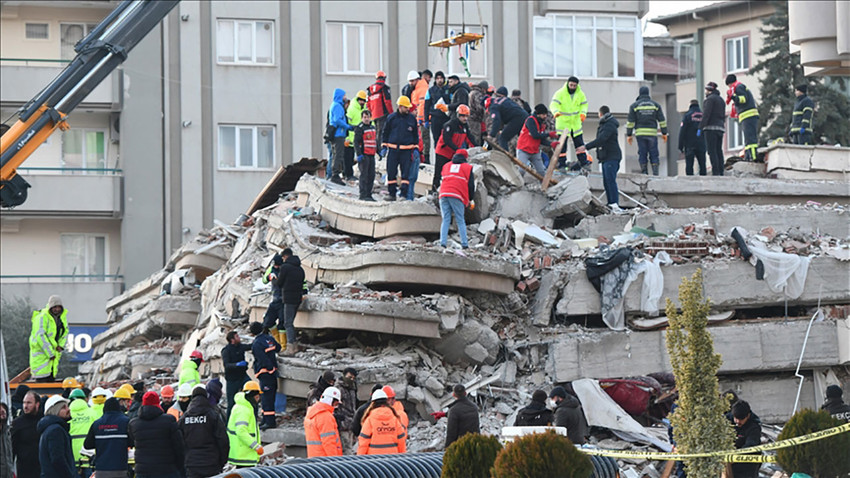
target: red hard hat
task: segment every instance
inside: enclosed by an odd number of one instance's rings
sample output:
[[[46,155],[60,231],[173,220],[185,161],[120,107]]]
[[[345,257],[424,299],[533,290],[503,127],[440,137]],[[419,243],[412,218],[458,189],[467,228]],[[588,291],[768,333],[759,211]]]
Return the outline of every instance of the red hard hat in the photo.
[[[387,385],[382,388],[382,389],[386,394],[388,398],[393,398],[395,397],[395,393],[392,387],[388,385]]]
[[[468,115],[470,114],[470,110],[468,106],[462,104],[457,107],[457,111],[456,111],[458,115]]]
[[[174,390],[172,386],[168,385],[162,387],[160,394],[163,397],[169,398],[173,398],[174,396]]]
[[[197,350],[194,350],[190,355],[190,359],[195,359],[195,358],[199,359],[203,361],[203,357],[202,353]]]
[[[386,76],[385,72],[380,70],[376,73],[375,77],[378,78],[385,78]]]

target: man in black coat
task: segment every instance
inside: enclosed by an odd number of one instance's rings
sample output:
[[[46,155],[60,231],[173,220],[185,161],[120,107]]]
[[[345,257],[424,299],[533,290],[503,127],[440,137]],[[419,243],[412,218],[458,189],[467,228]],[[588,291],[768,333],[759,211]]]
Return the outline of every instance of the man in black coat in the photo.
[[[812,127],[812,120],[814,105],[813,100],[807,96],[808,84],[800,84],[795,89],[795,94],[797,98],[794,105],[790,134],[794,144],[803,145],[807,145],[812,144],[813,140]]]
[[[23,414],[23,402],[25,397],[27,393],[30,389],[27,385],[23,384],[19,384],[11,398],[11,404],[12,408],[11,413],[11,419],[13,420],[17,418]]]
[[[705,88],[706,95],[703,104],[703,115],[696,134],[699,136],[704,136],[708,154],[712,168],[712,175],[719,176],[724,175],[725,163],[723,149],[723,138],[725,130],[726,118],[725,109],[726,105],[719,92],[718,85],[714,82],[709,82]]]
[[[698,100],[694,99],[690,101],[689,109],[683,117],[680,125],[679,142],[678,149],[685,154],[686,162],[686,175],[691,177],[694,173],[693,167],[695,157],[698,163],[700,176],[706,176],[706,164],[705,159],[706,147],[704,138],[699,131],[699,126],[702,120],[703,114],[700,109]]]
[[[360,433],[362,429],[362,420],[365,413],[371,403],[370,401],[365,401],[355,412],[352,421],[351,427],[351,431],[354,437],[359,437]],[[383,388],[383,384],[375,384],[372,388],[370,392],[370,397],[374,392]]]
[[[163,412],[159,405],[159,399],[156,392],[149,391],[143,397],[143,404],[137,417],[130,421],[128,436],[136,445],[135,460],[135,478],[182,478],[184,466],[184,447],[183,440],[174,417]]]
[[[40,465],[38,458],[39,436],[37,425],[42,416],[40,407],[41,403],[40,398],[36,392],[28,391],[23,397],[21,410],[22,414],[13,421],[11,427],[11,437],[13,454],[16,459],[18,478],[39,478],[41,474]]]
[[[280,341],[282,347],[286,348],[288,354],[292,350],[297,352],[297,338],[294,323],[295,317],[305,291],[305,273],[302,267],[300,258],[294,254],[290,248],[286,248],[280,253],[283,260],[279,273],[278,284],[281,289],[283,302],[283,323],[278,324],[278,330],[286,330],[285,339]]]
[[[850,422],[850,405],[846,404],[842,399],[843,391],[838,385],[829,385],[826,390],[826,399],[821,408],[828,411],[832,417],[846,422]]]
[[[40,435],[38,449],[38,459],[41,465],[41,476],[47,478],[77,478],[78,474],[75,467],[70,434],[70,410],[68,405],[69,401],[58,395],[52,395],[45,404],[45,416],[38,422],[37,429]]]
[[[552,424],[553,420],[553,412],[547,408],[545,403],[547,396],[544,390],[537,390],[533,393],[531,403],[526,407],[520,409],[517,415],[513,426],[548,426]]]
[[[227,405],[227,417],[229,418],[230,412],[234,404],[234,397],[242,388],[245,382],[249,380],[247,373],[248,364],[244,357],[244,353],[251,350],[251,344],[243,344],[237,331],[232,330],[225,336],[228,343],[222,350],[221,355],[225,370]]]
[[[740,399],[732,408],[732,413],[736,437],[734,444],[736,449],[746,448],[759,445],[761,444],[761,426],[759,421],[752,415],[749,403]],[[732,463],[732,473],[735,478],[755,478],[759,476],[760,463]],[[760,453],[753,453],[757,455]]]
[[[177,423],[182,434],[185,445],[185,464],[188,478],[202,478],[219,474],[227,462],[229,450],[229,443],[226,431],[226,427],[217,411],[210,403],[206,391],[200,387],[193,390],[191,402],[187,410]]]
[[[602,105],[598,113],[600,120],[595,139],[579,148],[578,151],[596,148],[597,159],[601,164],[603,176],[603,184],[606,194],[608,206],[616,213],[622,212],[619,206],[619,193],[616,178],[622,156],[618,140],[618,133],[619,121],[611,114],[608,106]]]
[[[497,90],[489,105],[489,112],[491,117],[492,123],[490,131],[490,136],[497,139],[500,146],[507,151],[508,144],[513,138],[519,134],[526,119],[529,115],[523,108],[511,99],[507,97],[508,92],[506,86],[501,86]]]
[[[567,430],[568,438],[576,445],[585,444],[588,431],[588,425],[579,401],[575,396],[567,393],[564,387],[557,386],[550,392],[549,397],[553,400],[556,405],[554,413],[554,426],[559,427],[565,427]]]
[[[88,449],[94,449],[96,458],[95,465],[97,478],[122,478],[127,476],[128,466],[128,447],[133,447],[134,443],[128,437],[129,418],[122,413],[117,399],[111,396],[104,404],[102,417],[93,422],[85,439],[83,446]]]
[[[457,117],[456,112],[458,106],[462,104],[469,106],[469,100],[470,88],[468,84],[460,81],[459,77],[456,75],[451,75],[448,79],[448,90],[451,100],[449,106],[450,119]]]
[[[457,400],[451,405],[447,414],[447,432],[445,446],[447,448],[454,442],[463,436],[468,433],[480,433],[478,409],[476,405],[470,401],[467,395],[465,387],[461,384],[456,384],[453,389],[453,397]]]

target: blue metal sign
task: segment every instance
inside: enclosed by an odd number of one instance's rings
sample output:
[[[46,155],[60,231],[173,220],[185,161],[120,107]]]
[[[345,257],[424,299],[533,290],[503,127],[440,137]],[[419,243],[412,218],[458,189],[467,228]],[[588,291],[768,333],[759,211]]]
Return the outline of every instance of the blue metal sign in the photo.
[[[66,348],[63,354],[72,362],[84,362],[92,359],[92,348],[93,338],[97,335],[107,330],[108,326],[83,326],[69,325],[69,332],[66,344]]]

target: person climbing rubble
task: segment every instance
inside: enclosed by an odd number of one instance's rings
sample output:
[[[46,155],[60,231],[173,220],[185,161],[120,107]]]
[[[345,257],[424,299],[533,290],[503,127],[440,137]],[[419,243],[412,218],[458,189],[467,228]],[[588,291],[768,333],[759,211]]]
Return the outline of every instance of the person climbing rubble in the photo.
[[[263,325],[258,322],[252,322],[248,330],[254,338],[252,346],[252,351],[254,358],[253,365],[255,376],[259,383],[262,391],[262,413],[263,417],[260,429],[276,428],[275,403],[277,388],[277,352],[281,350],[280,344],[264,330]]]
[[[606,194],[608,207],[616,214],[623,212],[619,205],[619,192],[616,179],[622,157],[617,134],[619,123],[616,118],[612,115],[608,106],[603,105],[598,110],[599,122],[596,138],[585,145],[580,149],[596,149],[597,159],[601,164],[603,176],[603,186]]]
[[[542,176],[546,173],[546,168],[543,163],[540,146],[542,141],[549,139],[554,141],[558,136],[557,132],[553,131],[546,132],[546,126],[545,122],[549,112],[545,105],[539,104],[534,107],[534,113],[527,116],[521,130],[517,146],[517,158],[525,164],[534,168],[536,172]],[[558,145],[556,141],[551,145],[554,150]]]
[[[584,144],[582,125],[586,118],[588,107],[588,101],[579,84],[579,79],[572,75],[563,86],[554,94],[549,107],[553,114],[556,122],[556,130],[562,134],[567,134],[572,138],[574,146],[577,149]],[[578,167],[584,167],[588,165],[586,154],[577,152]],[[566,165],[564,159],[564,163],[559,163],[560,168]]]
[[[269,334],[280,343],[282,342],[280,335],[284,333],[285,323],[283,307],[283,301],[281,284],[279,280],[280,276],[280,270],[284,260],[280,253],[275,253],[270,264],[264,272],[262,278],[263,284],[271,284],[272,299],[267,308],[263,318],[263,327],[267,329]],[[280,330],[277,324],[281,325]]]
[[[68,335],[67,309],[64,308],[61,297],[57,295],[51,295],[45,308],[32,313],[32,326],[29,341],[29,363],[31,376],[38,382],[53,382],[58,374],[59,363]]]
[[[519,410],[515,419],[513,426],[550,426],[553,422],[553,412],[546,407],[546,402],[547,396],[545,391],[541,390],[537,390],[533,393],[531,402],[529,405]]]
[[[229,441],[228,463],[239,468],[246,468],[256,466],[264,451],[260,443],[260,429],[257,425],[258,404],[262,394],[259,384],[253,380],[245,383],[241,392],[237,393],[234,399],[235,404],[227,425],[227,430]]]
[[[318,401],[308,408],[303,422],[304,426],[308,458],[327,456],[341,456],[343,452],[337,422],[334,416],[334,412],[340,405],[341,394],[339,389],[331,386],[326,388]]]
[[[456,400],[450,407],[447,416],[447,425],[445,445],[446,448],[463,436],[469,433],[480,433],[479,412],[478,408],[467,396],[466,388],[462,384],[458,384],[453,387],[452,397]]]
[[[203,361],[203,356],[201,352],[195,349],[190,355],[189,359],[185,360],[182,364],[181,372],[179,378],[179,385],[188,384],[192,386],[202,383],[199,371],[199,367]]]
[[[443,130],[438,140],[435,149],[436,156],[432,186],[433,191],[439,191],[442,178],[442,169],[445,164],[449,163],[457,151],[466,147],[470,147],[478,145],[473,139],[470,134],[468,122],[470,111],[469,107],[465,105],[459,105],[454,118],[445,123]]]
[[[239,333],[235,330],[232,330],[225,335],[228,343],[221,351],[221,356],[225,371],[227,406],[227,414],[228,418],[233,407],[235,394],[241,390],[245,382],[250,380],[247,374],[248,365],[243,353],[251,350],[251,345],[242,343]],[[162,392],[165,401],[165,388],[164,386]],[[171,392],[173,398],[173,388]]]
[[[557,386],[552,389],[549,395],[555,405],[554,416],[554,426],[567,428],[568,438],[576,445],[585,444],[588,433],[588,427],[586,419],[580,403],[576,397],[568,393],[564,387]]]
[[[466,207],[474,208],[475,181],[472,166],[466,161],[468,156],[466,150],[462,149],[456,152],[451,162],[444,165],[442,169],[442,176],[439,193],[440,208],[442,216],[442,221],[440,231],[440,244],[443,248],[447,247],[448,231],[453,215],[460,234],[462,248],[466,249],[469,247],[464,213]]]
[[[397,413],[389,404],[387,394],[382,390],[376,390],[371,397],[371,403],[364,414],[362,428],[358,437],[359,441],[357,455],[396,454],[406,452],[406,433],[400,418]]]
[[[652,169],[652,175],[659,176],[659,156],[657,134],[660,129],[664,143],[668,140],[667,124],[660,104],[650,98],[650,89],[646,86],[640,86],[639,94],[635,101],[630,105],[626,127],[627,143],[633,145],[633,134],[637,137],[638,145],[638,158],[642,174],[648,174],[648,162]]]
[[[285,349],[287,354],[292,354],[298,351],[297,332],[294,326],[295,318],[306,290],[305,273],[302,267],[300,258],[289,248],[285,248],[281,253],[282,261],[277,282],[281,291],[283,306],[283,321],[278,323],[277,331],[284,331],[278,333],[279,344],[281,349]]]
[[[498,143],[503,149],[508,150],[508,143],[522,131],[525,121],[529,116],[521,106],[508,97],[508,89],[504,86],[500,86],[496,91],[495,96],[491,98],[488,110],[492,124],[490,127],[490,136],[497,139]]]
[[[318,401],[326,388],[335,385],[336,381],[335,374],[331,370],[327,370],[320,376],[319,376],[316,382],[310,385],[306,399],[308,407],[310,406]]]
[[[843,392],[842,388],[837,385],[830,385],[826,388],[825,395],[826,399],[821,408],[829,412],[833,418],[850,423],[850,405],[846,404],[842,399]]]

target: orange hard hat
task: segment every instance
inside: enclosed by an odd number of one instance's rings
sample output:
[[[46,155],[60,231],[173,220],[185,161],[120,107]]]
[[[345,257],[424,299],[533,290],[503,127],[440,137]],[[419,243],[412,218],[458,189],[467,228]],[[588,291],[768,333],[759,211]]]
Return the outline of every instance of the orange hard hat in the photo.
[[[161,397],[168,398],[173,398],[174,396],[174,390],[172,386],[170,385],[165,385],[167,386],[163,386],[160,392]]]
[[[386,73],[384,71],[380,70],[375,74],[376,79],[379,78],[384,78],[386,77]]]
[[[388,398],[393,398],[395,397],[395,393],[392,387],[388,385],[387,385],[382,388],[382,389],[386,394]]]
[[[468,106],[462,104],[458,106],[456,111],[458,115],[468,115],[470,114],[470,110]]]

